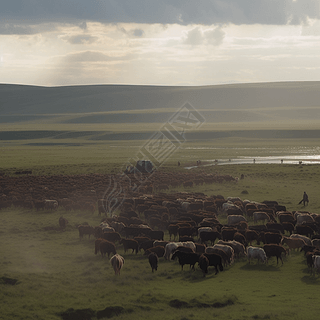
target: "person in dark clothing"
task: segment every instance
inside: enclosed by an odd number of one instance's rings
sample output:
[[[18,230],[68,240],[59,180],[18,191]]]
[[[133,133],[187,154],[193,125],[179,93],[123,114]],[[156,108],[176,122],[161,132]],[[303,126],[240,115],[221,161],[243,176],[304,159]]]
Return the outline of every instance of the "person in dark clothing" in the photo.
[[[300,200],[299,204],[303,203],[304,207],[305,206],[307,202],[308,205],[309,201],[308,196],[304,190],[304,192],[303,197],[301,201]]]

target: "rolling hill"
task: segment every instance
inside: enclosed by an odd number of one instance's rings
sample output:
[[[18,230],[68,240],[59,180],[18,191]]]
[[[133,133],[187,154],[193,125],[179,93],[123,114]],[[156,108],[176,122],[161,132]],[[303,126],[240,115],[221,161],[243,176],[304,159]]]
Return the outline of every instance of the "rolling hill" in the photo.
[[[0,84],[0,115],[12,115],[19,114],[24,115],[85,113],[100,112],[108,112],[178,108],[187,101],[200,110],[241,110],[289,108],[307,108],[320,107],[320,82],[280,82],[275,83],[238,84],[194,87],[137,86],[127,85],[97,85],[53,87],[43,87],[19,85]]]
[[[73,138],[88,136],[97,140],[122,139],[137,139],[148,136],[157,128],[168,120],[187,101],[205,118],[206,122],[201,128],[202,133],[193,134],[195,139],[210,139],[214,138],[238,136],[247,137],[252,133],[245,133],[246,130],[258,130],[261,137],[269,137],[282,136],[281,130],[292,130],[282,134],[286,138],[305,136],[317,138],[320,125],[320,82],[279,82],[272,83],[235,84],[193,87],[146,86],[120,85],[90,85],[80,86],[46,87],[4,84],[0,84],[0,128],[2,140],[38,139],[48,137],[56,139]],[[220,131],[229,131],[224,134],[207,134]],[[275,129],[280,130],[276,132],[270,132]]]

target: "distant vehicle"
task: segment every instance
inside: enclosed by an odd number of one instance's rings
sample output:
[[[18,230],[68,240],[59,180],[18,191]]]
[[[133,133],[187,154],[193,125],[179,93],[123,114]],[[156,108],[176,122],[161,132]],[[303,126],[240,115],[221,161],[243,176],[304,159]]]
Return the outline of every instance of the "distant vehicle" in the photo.
[[[155,169],[153,164],[152,161],[148,160],[138,160],[135,167],[132,166],[128,166],[125,171],[125,173],[135,173],[137,170],[137,172],[146,173],[152,173]]]

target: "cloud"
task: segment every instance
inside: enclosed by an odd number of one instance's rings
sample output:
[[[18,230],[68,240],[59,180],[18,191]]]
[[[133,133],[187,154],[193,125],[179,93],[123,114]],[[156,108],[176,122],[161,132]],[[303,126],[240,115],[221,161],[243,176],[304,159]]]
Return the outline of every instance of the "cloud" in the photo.
[[[278,25],[307,23],[308,19],[320,19],[319,0],[196,0],[164,0],[160,1],[155,0],[58,0],[12,0],[1,3],[0,19],[1,23],[27,21],[31,24],[37,24],[47,22],[79,23],[85,21],[107,23],[136,23],[151,24],[155,23],[166,24],[179,24],[183,25],[198,24],[207,25],[232,23],[237,25],[244,24],[271,24]]]
[[[16,34],[25,35],[29,35],[37,33],[37,32],[34,27],[22,25],[18,25],[10,23],[11,24],[8,23],[0,25],[0,34],[5,35],[12,35]]]
[[[144,34],[144,30],[140,29],[135,29],[132,31],[132,35],[136,37],[142,37]]]
[[[47,32],[51,31],[56,30],[57,26],[56,24],[50,23],[46,23],[39,25],[35,24],[21,23],[1,23],[0,21],[0,35],[31,35],[38,34],[43,32]]]
[[[223,40],[225,36],[225,32],[223,31],[221,27],[217,27],[214,29],[208,30],[204,32],[204,35],[208,43],[209,44],[217,46],[221,44],[222,44]]]
[[[140,28],[137,28],[129,30],[125,29],[123,26],[119,26],[118,24],[117,28],[118,30],[127,35],[131,37],[143,37],[145,34],[144,30]]]
[[[303,27],[302,30],[301,35],[306,36],[320,36],[320,21],[314,21],[308,25]]]
[[[84,22],[80,23],[79,27],[83,30],[85,30],[83,31],[87,30],[87,24],[84,20]]]
[[[225,36],[225,32],[223,30],[220,26],[213,29],[209,29],[204,31],[199,27],[196,27],[188,32],[184,41],[184,44],[192,45],[193,46],[205,44],[217,46],[221,44],[222,44],[223,40]]]
[[[71,44],[91,44],[97,41],[98,39],[97,37],[89,35],[84,35],[80,34],[82,35],[66,36],[62,37],[62,39],[70,43]]]
[[[187,35],[186,40],[185,38],[184,44],[195,45],[199,45],[203,43],[204,41],[203,33],[199,27],[196,27],[188,32]]]
[[[116,57],[111,57],[107,55],[102,52],[94,51],[86,51],[82,52],[72,53],[66,55],[63,59],[65,62],[70,63],[89,62],[103,62],[115,60],[119,59]]]

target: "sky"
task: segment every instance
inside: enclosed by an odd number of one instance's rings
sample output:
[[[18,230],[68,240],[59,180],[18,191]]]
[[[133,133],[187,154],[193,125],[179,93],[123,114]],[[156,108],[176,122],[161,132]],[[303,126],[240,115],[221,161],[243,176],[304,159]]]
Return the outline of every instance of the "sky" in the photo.
[[[215,85],[219,84],[285,81],[320,81],[320,0],[89,0],[0,0],[0,83],[52,86],[99,84],[117,84],[185,86]]]

